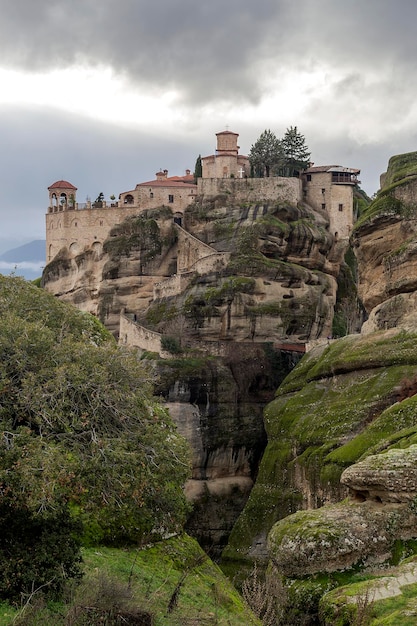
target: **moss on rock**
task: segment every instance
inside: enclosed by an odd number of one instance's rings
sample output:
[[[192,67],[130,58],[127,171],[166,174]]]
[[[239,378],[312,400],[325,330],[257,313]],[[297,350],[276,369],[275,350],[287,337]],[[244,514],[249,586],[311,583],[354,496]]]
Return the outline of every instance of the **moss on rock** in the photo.
[[[409,445],[417,440],[417,395],[397,402],[403,382],[414,375],[417,358],[417,338],[415,334],[392,330],[365,336],[348,336],[308,353],[282,383],[275,398],[265,409],[264,418],[268,441],[254,488],[229,540],[229,544],[224,553],[224,559],[250,559],[257,555],[267,558],[265,538],[274,523],[299,509],[316,507],[342,499],[347,491],[339,485],[339,478],[345,468],[371,452],[379,452],[393,446]]]

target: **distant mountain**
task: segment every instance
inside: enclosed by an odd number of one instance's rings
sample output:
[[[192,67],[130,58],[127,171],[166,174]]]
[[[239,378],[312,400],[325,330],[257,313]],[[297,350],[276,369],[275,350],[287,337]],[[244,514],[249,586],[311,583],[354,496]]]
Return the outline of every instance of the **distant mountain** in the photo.
[[[46,244],[45,240],[35,240],[18,247],[8,250],[0,255],[0,272],[6,275],[13,274],[24,277],[28,280],[33,280],[42,275],[42,270],[45,265],[45,248]]]
[[[0,255],[0,261],[13,262],[24,262],[45,261],[45,248],[46,244],[45,240],[35,240],[15,248],[9,250]]]

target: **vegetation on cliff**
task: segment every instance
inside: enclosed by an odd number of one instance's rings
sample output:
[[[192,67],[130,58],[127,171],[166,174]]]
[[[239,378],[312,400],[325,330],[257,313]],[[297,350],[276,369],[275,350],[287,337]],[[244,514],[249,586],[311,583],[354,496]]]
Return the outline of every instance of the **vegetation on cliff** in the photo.
[[[287,377],[278,390],[276,399],[266,407],[265,416],[268,444],[261,463],[257,480],[246,507],[236,525],[225,553],[226,559],[247,559],[259,537],[265,537],[276,520],[307,506],[320,506],[326,502],[339,500],[345,493],[338,483],[343,469],[369,453],[383,450],[391,446],[409,445],[417,439],[417,416],[413,382],[417,360],[417,335],[398,331],[388,331],[366,336],[354,335],[346,337],[308,353]]]
[[[386,174],[382,178],[382,187],[367,209],[363,211],[354,226],[354,232],[356,232],[372,223],[377,219],[398,219],[414,216],[416,212],[416,203],[411,197],[406,199],[397,193],[402,189],[414,185],[417,179],[417,152],[411,152],[409,153],[397,155],[390,158]]]

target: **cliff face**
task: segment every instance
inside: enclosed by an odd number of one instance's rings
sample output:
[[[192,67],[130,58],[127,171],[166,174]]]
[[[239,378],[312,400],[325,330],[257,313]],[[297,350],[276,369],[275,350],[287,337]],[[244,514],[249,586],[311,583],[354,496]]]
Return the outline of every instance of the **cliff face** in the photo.
[[[61,299],[72,303],[79,308],[98,316],[108,329],[118,336],[119,324],[119,316],[122,309],[133,311],[145,310],[153,296],[153,286],[165,276],[176,271],[176,237],[170,209],[162,209],[143,212],[140,216],[131,218],[113,228],[100,253],[90,247],[75,257],[65,247],[45,268],[42,279],[44,288]]]
[[[362,332],[398,327],[410,329],[416,328],[417,318],[415,314],[417,279],[417,218],[415,209],[417,201],[417,153],[414,152],[390,158],[387,173],[381,177],[383,185],[377,197],[355,226],[353,237],[353,243],[358,263],[358,291],[370,318]]]
[[[119,314],[123,308],[137,315],[143,325],[164,332],[168,322],[181,316],[188,324],[183,334],[199,339],[264,340],[302,342],[330,335],[337,287],[336,280],[347,243],[336,242],[329,232],[326,218],[306,207],[270,203],[235,206],[223,197],[206,201],[202,199],[188,208],[184,217],[184,229],[175,229],[171,212],[166,208],[146,211],[136,218],[131,218],[113,229],[104,244],[102,253],[89,249],[74,257],[65,249],[44,269],[43,282],[45,288],[59,297],[99,316],[108,328],[117,334]],[[175,298],[166,290],[153,301],[153,287],[178,272],[189,277],[189,285],[177,291]],[[191,239],[206,248],[196,255]],[[169,310],[169,316],[160,314],[161,304]],[[207,261],[214,258],[222,261],[219,266]],[[230,281],[235,277],[241,277],[240,281]]]
[[[402,559],[416,553],[417,526],[415,476],[415,461],[417,437],[417,320],[415,312],[417,285],[414,263],[416,245],[417,153],[391,158],[382,191],[358,221],[353,234],[354,249],[358,260],[359,291],[369,315],[361,333],[326,343],[309,352],[283,382],[264,413],[268,442],[260,467],[258,477],[245,508],[235,526],[223,555],[225,568],[233,570],[261,558],[288,589],[288,624],[317,623],[320,597],[331,588],[354,581],[359,570],[371,577],[381,575],[383,568],[400,563]],[[356,608],[349,608],[349,598],[364,593],[364,587],[353,587],[322,599],[320,617],[322,624],[355,624]],[[417,581],[414,565],[410,571],[399,568],[391,574],[401,580]],[[384,598],[383,586],[375,582],[375,593]],[[346,600],[341,611],[341,593]]]
[[[185,211],[182,228],[174,225],[171,211],[167,208],[146,211],[113,228],[100,254],[89,249],[74,258],[64,249],[45,269],[43,279],[44,287],[59,297],[99,316],[108,328],[117,335],[120,311],[124,310],[143,327],[160,333],[173,358],[164,360],[151,356],[159,378],[155,392],[164,399],[179,428],[187,437],[193,447],[193,475],[187,486],[187,493],[195,506],[188,528],[204,545],[219,553],[249,495],[265,445],[265,434],[262,416],[263,407],[271,400],[275,389],[301,356],[305,342],[329,335],[331,331],[339,270],[347,242],[337,242],[329,232],[327,217],[305,206],[297,207],[285,201],[239,202],[226,194],[208,200],[201,198]]]
[[[268,439],[268,444],[261,463],[257,480],[246,506],[234,529],[224,556],[229,559],[261,558],[268,559],[267,536],[274,522],[300,509],[312,509],[342,499],[346,494],[346,488],[339,483],[342,471],[375,446],[385,447],[400,427],[417,429],[415,416],[412,411],[404,413],[404,405],[397,401],[412,402],[408,398],[417,361],[417,351],[414,346],[415,334],[405,336],[401,331],[391,330],[368,336],[352,335],[315,349],[308,353],[280,386],[275,399],[266,407],[264,416]]]

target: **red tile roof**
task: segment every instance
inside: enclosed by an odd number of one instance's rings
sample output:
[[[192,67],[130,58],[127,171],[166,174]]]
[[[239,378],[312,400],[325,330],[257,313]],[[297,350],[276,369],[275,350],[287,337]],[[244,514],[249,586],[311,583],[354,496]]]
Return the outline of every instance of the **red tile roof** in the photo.
[[[215,136],[222,135],[232,135],[239,136],[238,133],[235,133],[231,131],[225,130],[215,134],[217,135]]]
[[[360,173],[360,169],[349,168],[338,165],[327,165],[325,166],[314,166],[310,167],[303,172],[308,173],[329,172],[341,172],[356,173]]]
[[[180,177],[177,176],[164,178],[159,178],[154,180],[141,183],[136,185],[136,189],[143,186],[160,187],[172,187],[183,188],[188,187],[197,188],[194,182],[194,178],[191,174],[190,176],[186,176]]]
[[[170,178],[166,180],[169,180],[176,181],[186,183],[190,183],[194,184],[194,176],[193,174],[189,174],[189,175],[180,176],[176,176],[168,177]]]
[[[59,180],[54,183],[50,186],[48,187],[49,191],[51,189],[61,188],[66,189],[72,189],[77,190],[77,188],[69,182],[64,180]]]

